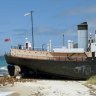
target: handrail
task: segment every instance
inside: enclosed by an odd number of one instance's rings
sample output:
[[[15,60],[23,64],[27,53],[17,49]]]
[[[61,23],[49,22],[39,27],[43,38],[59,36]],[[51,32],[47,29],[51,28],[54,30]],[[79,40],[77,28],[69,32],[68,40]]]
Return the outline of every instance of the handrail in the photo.
[[[26,48],[24,47],[20,47],[20,48],[17,46],[11,46],[11,49],[15,49],[26,50]],[[41,48],[34,48],[35,51],[47,51],[47,49]],[[33,49],[29,49],[27,50],[31,50]]]

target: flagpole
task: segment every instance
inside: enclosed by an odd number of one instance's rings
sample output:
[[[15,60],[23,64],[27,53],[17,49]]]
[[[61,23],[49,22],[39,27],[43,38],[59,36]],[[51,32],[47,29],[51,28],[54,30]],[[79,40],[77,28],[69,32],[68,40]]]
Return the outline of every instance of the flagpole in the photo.
[[[32,16],[33,11],[29,11],[31,12],[24,14],[24,16],[26,16],[30,15],[31,17],[31,27],[32,29],[31,28],[32,34],[32,48],[34,51],[34,40],[33,27],[33,14]]]
[[[33,28],[33,14],[32,16],[33,11],[29,12],[31,13],[31,18],[32,30],[32,48],[34,51],[34,39]]]

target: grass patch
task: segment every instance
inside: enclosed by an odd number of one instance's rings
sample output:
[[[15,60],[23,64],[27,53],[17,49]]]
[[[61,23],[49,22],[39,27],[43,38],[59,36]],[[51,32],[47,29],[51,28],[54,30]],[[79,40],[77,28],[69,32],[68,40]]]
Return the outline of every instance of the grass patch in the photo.
[[[87,83],[88,84],[92,84],[96,85],[96,75],[91,77],[87,80],[86,84]]]

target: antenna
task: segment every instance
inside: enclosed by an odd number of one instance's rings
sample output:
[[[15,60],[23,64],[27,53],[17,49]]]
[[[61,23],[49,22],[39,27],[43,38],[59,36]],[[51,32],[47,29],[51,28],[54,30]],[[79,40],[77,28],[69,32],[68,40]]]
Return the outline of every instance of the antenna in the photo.
[[[33,28],[33,14],[32,16],[33,11],[29,12],[31,13],[31,18],[32,30],[32,47],[34,51],[34,39]]]
[[[64,33],[63,35],[63,47],[64,45]]]

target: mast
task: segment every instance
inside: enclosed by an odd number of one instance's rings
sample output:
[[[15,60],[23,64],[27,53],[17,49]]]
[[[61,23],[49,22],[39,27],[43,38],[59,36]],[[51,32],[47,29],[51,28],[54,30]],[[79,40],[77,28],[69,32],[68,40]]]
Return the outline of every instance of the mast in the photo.
[[[32,30],[32,48],[34,51],[34,38],[33,27],[33,14],[32,16],[33,11],[30,12],[31,16],[31,23],[32,27],[31,32]]]
[[[24,16],[30,15],[31,17],[31,26],[32,24],[31,28],[32,26],[31,32],[32,30],[32,48],[34,51],[34,40],[33,27],[33,14],[32,16],[33,11],[29,11],[31,12],[25,14]]]

